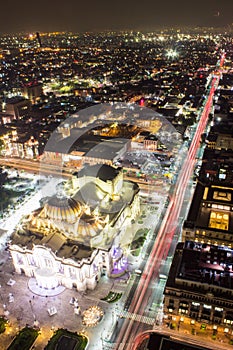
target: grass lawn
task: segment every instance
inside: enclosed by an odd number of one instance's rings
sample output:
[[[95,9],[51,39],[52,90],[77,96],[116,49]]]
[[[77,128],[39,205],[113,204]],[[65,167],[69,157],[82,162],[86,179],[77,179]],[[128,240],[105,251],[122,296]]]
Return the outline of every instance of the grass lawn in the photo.
[[[20,196],[25,196],[31,192],[33,188],[32,187],[32,180],[27,178],[23,178],[19,176],[14,176],[16,177],[7,177],[2,185],[1,189],[0,208],[1,211],[5,210],[10,206],[16,204],[17,200]]]
[[[50,340],[44,350],[83,350],[86,348],[88,341],[87,337],[84,336],[79,334],[70,332],[64,329],[58,329]]]
[[[122,294],[123,293],[118,293],[112,292],[110,291],[107,296],[101,299],[101,300],[106,301],[109,303],[113,303],[118,301],[121,298]]]
[[[5,332],[7,321],[4,317],[0,317],[0,334]]]
[[[26,327],[19,331],[19,332],[10,345],[7,349],[8,350],[29,350],[36,339],[39,333],[39,330],[36,330],[32,328]]]
[[[149,229],[147,228],[143,228],[141,229],[140,229],[136,232],[134,240],[132,241],[130,249],[131,249],[132,253],[132,255],[137,256],[139,255],[140,251],[140,249],[143,245],[146,239],[147,235],[149,231]]]

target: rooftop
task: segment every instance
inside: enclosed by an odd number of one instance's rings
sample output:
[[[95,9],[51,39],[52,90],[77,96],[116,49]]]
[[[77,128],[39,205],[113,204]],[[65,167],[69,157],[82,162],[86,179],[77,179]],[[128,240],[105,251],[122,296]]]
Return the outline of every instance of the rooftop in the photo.
[[[8,98],[6,101],[6,103],[9,104],[16,104],[22,102],[29,102],[30,104],[30,101],[21,96],[14,96],[16,97]]]
[[[233,250],[225,247],[216,246],[210,245],[191,242],[187,241],[184,246],[182,257],[179,267],[177,277],[182,279],[214,285],[229,289],[233,288]]]
[[[224,231],[224,233],[233,233],[233,188],[218,185],[210,184],[204,184],[198,181],[195,191],[189,212],[187,218],[185,222],[184,227],[200,228],[212,230],[217,231]]]
[[[42,237],[39,233],[33,232],[15,232],[13,238],[12,244],[14,244],[25,247],[27,249],[32,249],[34,245],[43,245],[51,249],[55,252],[58,257],[66,259],[71,259],[75,261],[80,261],[83,259],[91,259],[94,249],[88,246],[83,245],[78,242],[70,240],[59,232],[56,232],[52,230],[47,236]]]
[[[84,166],[80,171],[79,170],[78,177],[88,176],[98,178],[103,181],[112,180],[119,174],[121,170],[119,168],[115,168],[111,166],[104,164],[97,164],[92,166],[88,165]]]
[[[190,241],[186,241],[185,243],[178,243],[175,253],[167,282],[166,287],[176,288],[180,290],[188,291],[206,296],[210,291],[212,296],[228,299],[233,287],[233,250],[226,247],[203,244]],[[188,284],[187,281],[194,282]]]
[[[48,143],[46,146],[46,151],[50,151],[54,152],[65,153],[67,154],[73,151],[83,152],[86,157],[101,158],[111,160],[115,158],[122,149],[129,141],[128,139],[114,139],[111,137],[107,137],[96,135],[89,135],[85,134],[80,136],[80,128],[76,134],[75,128],[71,130],[71,135],[59,141],[55,142]]]

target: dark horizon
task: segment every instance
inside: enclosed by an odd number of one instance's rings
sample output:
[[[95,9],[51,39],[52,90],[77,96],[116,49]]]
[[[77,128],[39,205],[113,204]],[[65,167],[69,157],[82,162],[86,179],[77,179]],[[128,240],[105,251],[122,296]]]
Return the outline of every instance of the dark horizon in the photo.
[[[168,0],[162,3],[155,0],[146,0],[140,3],[130,0],[119,0],[116,4],[110,3],[106,0],[82,2],[71,0],[64,2],[60,0],[56,1],[51,0],[49,3],[44,0],[33,4],[28,0],[23,0],[20,2],[13,0],[10,2],[4,2],[1,7],[0,20],[0,34],[25,32],[29,33],[38,31],[42,32],[61,31],[84,32],[97,32],[110,30],[114,31],[127,30],[140,30],[148,31],[171,26],[178,27],[189,26],[212,27],[223,27],[232,26],[233,1],[226,0],[221,4],[215,0],[208,0],[204,2],[200,0],[196,0],[194,4],[188,4],[187,1],[181,0],[174,1]]]

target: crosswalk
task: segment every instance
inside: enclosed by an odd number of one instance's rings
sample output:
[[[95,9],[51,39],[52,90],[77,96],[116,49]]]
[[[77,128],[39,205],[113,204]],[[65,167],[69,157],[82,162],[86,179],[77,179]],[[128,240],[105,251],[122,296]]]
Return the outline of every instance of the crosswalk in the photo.
[[[150,317],[139,315],[140,314],[131,313],[125,310],[123,310],[119,315],[120,318],[126,318],[139,322],[151,325],[154,325],[155,321],[155,319]]]

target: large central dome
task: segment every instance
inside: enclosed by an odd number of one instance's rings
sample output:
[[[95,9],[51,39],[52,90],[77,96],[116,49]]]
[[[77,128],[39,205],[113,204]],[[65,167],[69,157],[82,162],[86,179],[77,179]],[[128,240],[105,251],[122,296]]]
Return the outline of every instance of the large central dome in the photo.
[[[82,209],[81,204],[76,201],[72,198],[54,196],[49,199],[44,208],[46,216],[50,219],[55,220],[60,220],[69,222],[73,222],[80,216]]]

